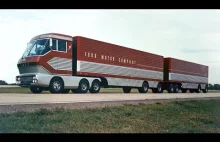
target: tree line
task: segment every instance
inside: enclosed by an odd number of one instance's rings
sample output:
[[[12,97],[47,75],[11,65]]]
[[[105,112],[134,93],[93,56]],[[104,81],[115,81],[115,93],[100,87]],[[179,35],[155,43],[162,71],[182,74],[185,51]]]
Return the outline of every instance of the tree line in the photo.
[[[220,84],[209,84],[208,86],[208,90],[220,90]]]

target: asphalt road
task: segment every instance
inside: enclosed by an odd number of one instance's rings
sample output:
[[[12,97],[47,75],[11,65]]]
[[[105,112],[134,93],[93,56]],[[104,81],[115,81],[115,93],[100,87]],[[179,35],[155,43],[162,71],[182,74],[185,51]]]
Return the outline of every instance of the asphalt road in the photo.
[[[9,93],[1,93],[0,96],[0,105],[10,105],[31,104],[53,104],[68,103],[72,103],[93,102],[108,102],[127,101],[131,101],[152,100],[165,100],[176,99],[191,99],[212,98],[220,98],[220,93],[205,93],[207,94],[201,93],[199,94],[195,93],[191,94],[189,93],[167,94],[169,93],[157,94],[148,93],[146,94],[139,94],[131,93],[133,94],[113,93],[109,93],[103,94],[105,93],[93,94],[42,94],[21,94],[15,93],[17,94]]]
[[[21,86],[15,85],[0,85],[0,88],[10,88],[19,87]]]

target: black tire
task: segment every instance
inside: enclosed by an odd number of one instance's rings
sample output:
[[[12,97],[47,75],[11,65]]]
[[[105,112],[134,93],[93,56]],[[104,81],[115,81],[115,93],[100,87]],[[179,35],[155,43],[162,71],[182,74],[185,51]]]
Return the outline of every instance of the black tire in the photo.
[[[41,87],[31,86],[30,89],[31,92],[35,94],[42,93],[43,89]]]
[[[176,83],[176,85],[174,85],[174,93],[178,93],[179,91],[179,87]]]
[[[170,84],[168,89],[168,93],[174,93],[174,89],[175,89],[173,84]]]
[[[207,93],[208,91],[208,86],[206,85],[205,89],[201,90],[204,92],[202,93]]]
[[[163,87],[161,83],[158,83],[157,88],[152,88],[152,92],[155,93],[163,93]]]
[[[141,88],[138,88],[139,93],[147,93],[148,91],[149,86],[147,82],[145,82],[143,83]]]
[[[91,88],[89,90],[90,93],[99,93],[100,89],[100,81],[98,80],[94,80],[92,83]]]
[[[187,91],[187,89],[182,89],[182,91],[181,89],[182,93],[186,93]]]
[[[89,83],[86,79],[82,79],[79,83],[78,90],[77,88],[77,93],[87,93],[89,89]]]
[[[70,89],[64,89],[62,93],[69,93],[70,91]]]
[[[62,93],[64,90],[64,84],[62,80],[62,79],[55,77],[57,78],[53,78],[50,83],[49,90],[51,93]]]
[[[123,92],[126,93],[130,93],[131,89],[131,87],[123,87]]]
[[[196,89],[196,93],[201,93],[201,86],[199,84],[197,91]]]
[[[157,88],[157,93],[163,93],[163,85],[160,83],[158,83]]]

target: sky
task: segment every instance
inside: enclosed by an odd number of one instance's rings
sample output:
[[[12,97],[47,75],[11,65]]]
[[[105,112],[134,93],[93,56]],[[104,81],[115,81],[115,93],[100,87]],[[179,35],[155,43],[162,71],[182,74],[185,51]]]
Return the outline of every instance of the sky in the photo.
[[[157,54],[167,57],[171,57],[207,65],[209,66],[209,83],[213,84],[220,83],[220,14],[220,10],[138,10],[85,10],[76,10],[0,10],[0,38],[1,42],[0,51],[0,68],[0,80],[4,80],[9,83],[15,83],[15,76],[19,74],[17,67],[17,63],[26,48],[28,41],[33,37],[40,34],[52,32],[70,35],[73,36],[83,36],[116,44],[139,50]]]

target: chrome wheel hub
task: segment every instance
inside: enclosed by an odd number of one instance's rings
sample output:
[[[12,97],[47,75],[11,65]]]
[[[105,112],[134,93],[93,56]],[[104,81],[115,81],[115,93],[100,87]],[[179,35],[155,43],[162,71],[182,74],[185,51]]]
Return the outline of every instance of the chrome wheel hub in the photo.
[[[56,91],[60,90],[61,86],[61,84],[57,81],[56,80],[53,84],[53,87]]]
[[[81,86],[82,90],[86,90],[87,88],[87,86],[84,82]]]
[[[96,82],[94,85],[94,90],[98,90],[99,88],[99,86]]]

